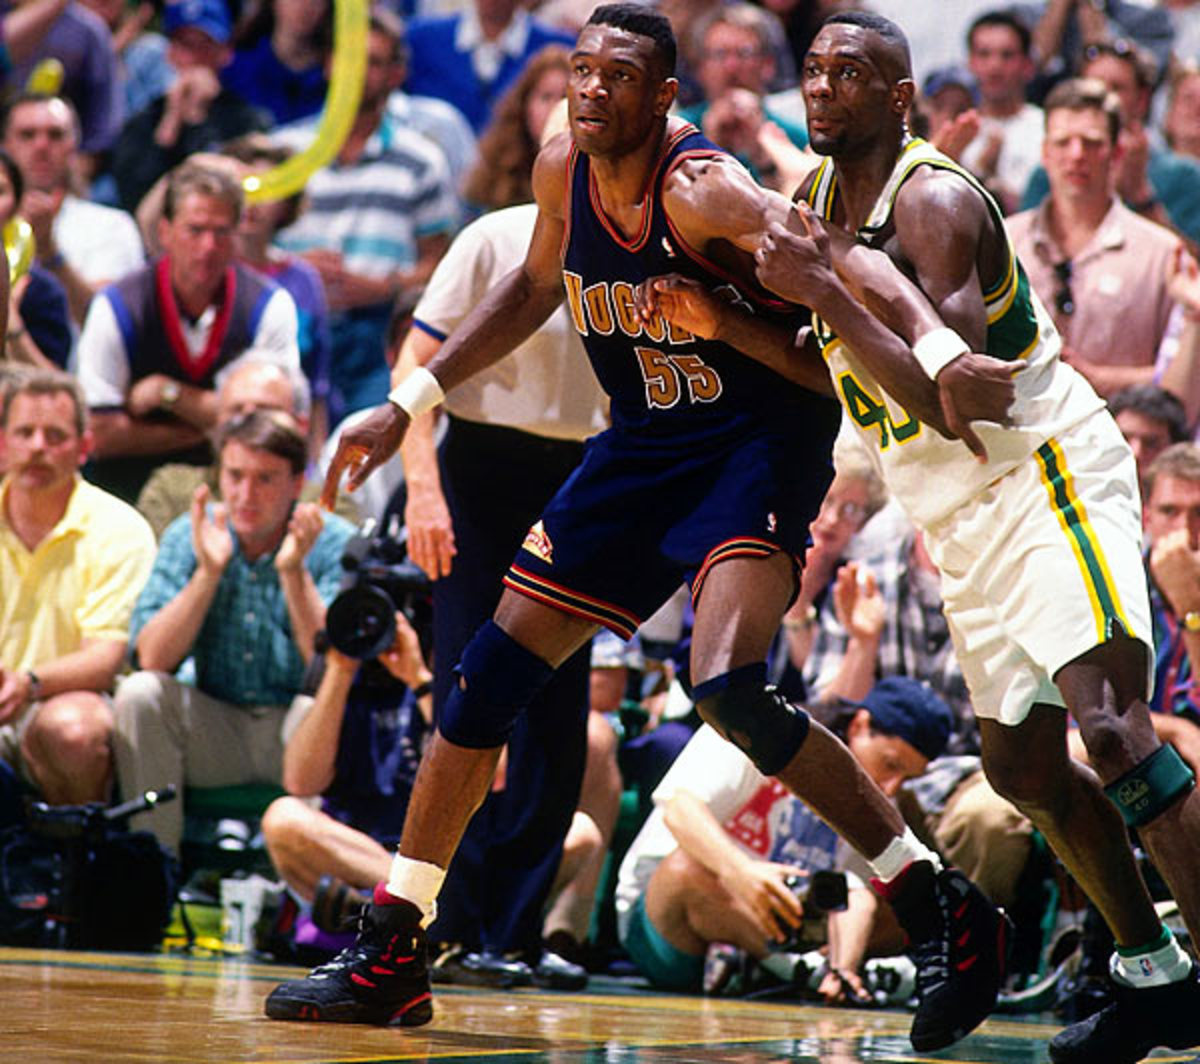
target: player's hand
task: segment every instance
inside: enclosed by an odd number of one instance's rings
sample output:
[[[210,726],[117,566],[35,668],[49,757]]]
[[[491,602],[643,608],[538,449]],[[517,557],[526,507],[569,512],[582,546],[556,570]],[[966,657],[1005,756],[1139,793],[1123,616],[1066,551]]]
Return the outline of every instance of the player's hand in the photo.
[[[988,355],[968,352],[954,359],[941,369],[936,379],[940,405],[947,428],[952,435],[961,440],[980,461],[987,461],[986,447],[971,426],[972,421],[987,421],[1006,426],[1011,424],[1010,410],[1015,397],[1014,375],[1020,367]]]
[[[806,305],[810,301],[813,290],[832,281],[833,269],[830,253],[829,237],[823,225],[807,203],[802,201],[793,205],[793,210],[789,213],[786,226],[772,221],[754,254],[757,280],[766,288],[790,302]]]
[[[650,324],[660,317],[700,338],[713,340],[718,335],[723,304],[719,298],[699,282],[675,273],[647,279],[636,287],[634,297],[635,310],[642,321]]]
[[[403,439],[410,422],[408,415],[400,407],[389,401],[376,408],[367,418],[343,431],[324,481],[320,502],[325,509],[333,511],[343,473],[349,473],[347,485],[349,491],[356,491],[369,475],[395,453]]]
[[[405,526],[407,530],[407,556],[425,572],[430,579],[435,580],[450,574],[453,559],[457,552],[452,520],[443,494],[440,489],[426,485],[420,488],[410,480],[405,510]]]

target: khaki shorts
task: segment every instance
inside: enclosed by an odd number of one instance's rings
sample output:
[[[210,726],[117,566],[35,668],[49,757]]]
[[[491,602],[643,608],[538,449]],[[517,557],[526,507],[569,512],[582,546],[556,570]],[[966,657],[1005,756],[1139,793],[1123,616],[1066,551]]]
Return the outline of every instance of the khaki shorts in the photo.
[[[41,706],[41,701],[29,704],[15,721],[10,721],[0,726],[0,760],[10,765],[24,782],[36,788],[36,783],[33,779],[25,762],[21,750],[24,737]]]

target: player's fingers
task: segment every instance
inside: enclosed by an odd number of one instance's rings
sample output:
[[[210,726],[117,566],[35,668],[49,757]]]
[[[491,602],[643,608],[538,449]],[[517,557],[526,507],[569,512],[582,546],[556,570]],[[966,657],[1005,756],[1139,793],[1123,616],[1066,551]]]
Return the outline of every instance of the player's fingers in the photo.
[[[986,462],[988,458],[986,447],[969,422],[962,422],[959,424],[950,426],[980,463]]]
[[[637,314],[645,321],[651,320],[657,312],[658,296],[656,286],[652,280],[646,280],[637,285],[634,291],[634,303]]]
[[[357,450],[352,454],[347,466],[348,476],[347,487],[349,491],[353,492],[357,490],[367,478],[389,456],[383,448],[377,445],[368,449]]]
[[[341,480],[346,468],[350,461],[352,449],[343,438],[339,443],[325,476],[320,497],[320,505],[328,511],[332,511],[336,503]]]
[[[797,233],[812,238],[815,234],[816,220],[811,208],[806,201],[801,200],[794,203],[792,211],[788,215],[788,228]],[[795,218],[796,225],[791,224]]]

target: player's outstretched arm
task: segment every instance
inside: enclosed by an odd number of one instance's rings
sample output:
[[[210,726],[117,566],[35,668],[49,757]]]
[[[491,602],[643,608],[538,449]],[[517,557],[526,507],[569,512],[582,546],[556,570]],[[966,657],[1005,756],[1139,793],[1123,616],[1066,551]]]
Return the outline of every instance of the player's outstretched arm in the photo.
[[[569,138],[560,135],[543,148],[534,164],[533,185],[539,211],[524,262],[505,276],[482,299],[451,334],[431,361],[393,388],[389,402],[374,410],[362,423],[342,435],[326,476],[321,503],[329,508],[335,500],[343,474],[349,473],[348,488],[353,492],[371,472],[394,454],[407,432],[411,417],[431,409],[453,388],[504,357],[539,328],[563,299],[560,252],[564,228],[563,199]]]

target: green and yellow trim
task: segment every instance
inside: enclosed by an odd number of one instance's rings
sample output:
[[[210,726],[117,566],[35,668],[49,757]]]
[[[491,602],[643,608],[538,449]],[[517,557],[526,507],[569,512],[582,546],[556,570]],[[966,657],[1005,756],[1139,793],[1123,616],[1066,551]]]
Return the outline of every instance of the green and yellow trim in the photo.
[[[1074,551],[1091,603],[1096,626],[1097,642],[1105,642],[1114,635],[1113,623],[1118,622],[1126,633],[1133,633],[1121,604],[1109,567],[1083,503],[1076,494],[1072,476],[1059,443],[1052,438],[1035,451],[1041,478],[1055,513]]]

